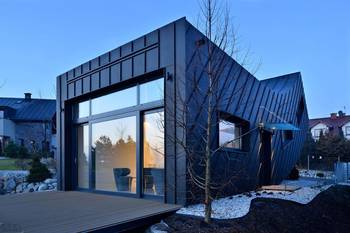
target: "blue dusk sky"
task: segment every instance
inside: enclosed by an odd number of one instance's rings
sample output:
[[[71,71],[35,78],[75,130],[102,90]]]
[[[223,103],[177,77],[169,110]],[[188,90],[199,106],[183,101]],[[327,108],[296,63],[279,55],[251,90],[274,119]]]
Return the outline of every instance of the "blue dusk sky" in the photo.
[[[121,1],[111,0],[52,1],[42,0],[0,0],[0,96],[22,97],[24,92],[32,92],[34,97],[55,98],[55,80],[56,76],[86,61],[170,22],[184,16],[195,25],[199,11],[198,0],[179,0],[175,1],[157,0],[138,1],[134,0]],[[298,71],[302,73],[308,108],[310,117],[325,117],[331,112],[343,110],[350,114],[350,0],[230,0],[229,3],[234,24],[238,31],[241,46],[251,51],[250,61],[256,64],[262,62],[255,75],[259,80]]]

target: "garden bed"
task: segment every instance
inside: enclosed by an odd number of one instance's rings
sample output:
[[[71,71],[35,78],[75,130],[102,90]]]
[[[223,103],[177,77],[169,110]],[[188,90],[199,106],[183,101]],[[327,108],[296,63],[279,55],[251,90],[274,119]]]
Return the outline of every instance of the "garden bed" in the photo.
[[[254,232],[258,233],[303,232],[309,233],[313,232],[317,233],[321,232],[325,233],[336,232],[349,232],[350,226],[349,218],[350,214],[350,186],[336,185],[323,192],[318,195],[308,204],[301,204],[293,201],[271,198],[255,198],[251,203],[249,213],[243,217],[234,219],[214,219],[210,225],[203,222],[203,218],[193,216],[178,214],[173,215],[163,220],[169,227],[166,232],[198,232],[205,233],[209,232],[224,233],[243,233]]]

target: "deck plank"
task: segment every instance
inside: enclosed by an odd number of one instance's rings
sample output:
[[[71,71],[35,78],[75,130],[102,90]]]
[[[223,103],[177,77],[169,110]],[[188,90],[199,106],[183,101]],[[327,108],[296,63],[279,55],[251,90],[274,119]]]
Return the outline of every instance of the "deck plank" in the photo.
[[[119,225],[132,222],[143,219],[176,211],[181,206],[166,204],[160,202],[142,199],[124,197],[91,193],[79,192],[72,191],[70,192],[52,192],[34,193],[0,196],[0,223],[7,224],[14,224],[20,226],[24,232],[84,232],[111,226]]]

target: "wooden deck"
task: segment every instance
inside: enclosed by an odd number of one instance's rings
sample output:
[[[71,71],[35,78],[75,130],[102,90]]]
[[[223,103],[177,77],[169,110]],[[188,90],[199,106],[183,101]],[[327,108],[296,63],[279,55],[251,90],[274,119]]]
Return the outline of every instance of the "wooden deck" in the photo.
[[[131,229],[158,220],[165,215],[178,210],[181,206],[165,204],[159,202],[141,199],[91,193],[79,192],[44,192],[40,193],[32,193],[0,196],[0,232],[41,232],[45,233],[58,232],[62,233],[69,232],[86,232],[97,231],[106,232],[117,232]]]

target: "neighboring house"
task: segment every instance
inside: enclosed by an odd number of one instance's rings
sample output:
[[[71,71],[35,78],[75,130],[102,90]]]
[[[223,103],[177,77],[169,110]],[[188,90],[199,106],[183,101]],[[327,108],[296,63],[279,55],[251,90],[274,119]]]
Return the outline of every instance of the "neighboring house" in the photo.
[[[346,139],[350,140],[350,115],[346,115],[344,112],[340,111],[338,113],[332,113],[331,112],[330,117],[320,118],[310,119],[309,123],[309,127],[313,138],[315,139],[313,140],[318,140],[320,136],[320,135],[322,131],[323,135],[328,134],[335,136],[339,136],[342,134]]]
[[[46,99],[32,99],[30,93],[25,93],[25,98],[8,98],[0,97],[0,153],[2,153],[9,142],[12,141],[19,145],[24,145],[29,151],[45,149],[55,154],[56,143],[51,142],[55,134],[55,126],[56,100]]]
[[[201,194],[196,195],[196,190],[187,168],[188,159],[181,146],[173,139],[180,135],[184,135],[182,143],[194,148],[197,138],[203,137],[205,133],[202,129],[194,130],[189,133],[181,128],[181,124],[194,125],[205,118],[196,103],[203,101],[203,96],[193,96],[194,101],[187,107],[191,111],[186,115],[182,115],[183,106],[181,100],[192,95],[191,88],[193,81],[190,77],[200,62],[192,57],[195,50],[205,48],[197,46],[208,42],[203,34],[182,18],[72,69],[57,77],[57,107],[58,181],[60,190],[81,190],[131,196],[139,198],[156,198],[167,203],[177,203],[184,204],[200,199]],[[262,184],[278,183],[287,176],[298,160],[302,146],[308,130],[308,116],[300,72],[260,81],[222,51],[218,53],[227,58],[228,64],[222,75],[231,76],[236,82],[223,93],[229,97],[236,93],[231,104],[222,103],[216,119],[218,126],[216,130],[217,146],[236,138],[240,139],[228,144],[213,157],[212,163],[214,180],[227,185],[221,194],[226,195],[253,189]],[[165,129],[159,127],[159,121],[164,123]],[[175,117],[181,121],[174,124]],[[203,82],[199,85],[207,85]]]

